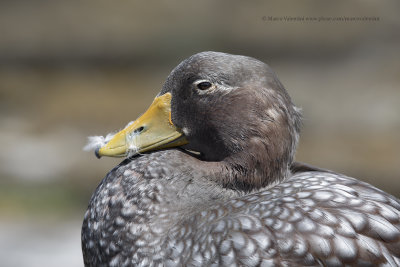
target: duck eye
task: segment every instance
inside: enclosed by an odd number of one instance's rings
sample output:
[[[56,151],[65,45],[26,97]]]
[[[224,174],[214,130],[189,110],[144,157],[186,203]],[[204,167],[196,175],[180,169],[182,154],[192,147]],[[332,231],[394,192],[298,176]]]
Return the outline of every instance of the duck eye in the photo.
[[[204,82],[199,82],[201,83],[197,84],[197,88],[201,90],[205,90],[210,88],[212,85],[210,82],[206,82],[206,81]]]

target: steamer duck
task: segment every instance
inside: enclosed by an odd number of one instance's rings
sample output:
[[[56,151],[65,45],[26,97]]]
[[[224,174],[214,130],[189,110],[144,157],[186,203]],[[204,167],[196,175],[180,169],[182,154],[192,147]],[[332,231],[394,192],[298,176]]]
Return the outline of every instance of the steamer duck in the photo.
[[[293,104],[288,94],[271,69],[265,63],[250,57],[214,52],[201,52],[181,62],[171,73],[149,109],[138,119],[119,132],[94,145],[97,156],[118,156],[126,158],[103,179],[91,198],[82,226],[82,247],[85,266],[342,266],[346,265],[369,266],[400,266],[400,204],[398,199],[366,183],[340,174],[293,161],[301,123],[300,111]]]

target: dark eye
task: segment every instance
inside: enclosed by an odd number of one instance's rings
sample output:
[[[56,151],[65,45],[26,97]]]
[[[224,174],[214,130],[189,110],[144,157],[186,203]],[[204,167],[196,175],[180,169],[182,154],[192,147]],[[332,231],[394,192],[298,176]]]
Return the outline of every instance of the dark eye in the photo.
[[[206,82],[206,81],[204,82],[199,82],[201,83],[197,84],[197,88],[201,90],[205,90],[210,88],[212,85],[210,82]]]

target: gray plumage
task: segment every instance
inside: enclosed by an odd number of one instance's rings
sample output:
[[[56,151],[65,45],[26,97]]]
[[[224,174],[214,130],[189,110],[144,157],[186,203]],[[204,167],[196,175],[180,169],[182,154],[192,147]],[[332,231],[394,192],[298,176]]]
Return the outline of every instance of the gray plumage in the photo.
[[[184,147],[154,152],[129,158],[113,169],[102,181],[91,198],[82,227],[82,247],[86,266],[303,266],[340,266],[347,265],[370,266],[400,266],[400,203],[396,198],[368,184],[343,175],[293,162],[300,124],[300,115],[284,88],[267,65],[252,58],[213,52],[203,52],[183,61],[169,76],[160,94],[172,92],[172,122],[183,130],[190,143]],[[199,91],[192,84],[199,80],[208,80],[215,86],[209,91]],[[186,150],[200,151],[199,156]]]

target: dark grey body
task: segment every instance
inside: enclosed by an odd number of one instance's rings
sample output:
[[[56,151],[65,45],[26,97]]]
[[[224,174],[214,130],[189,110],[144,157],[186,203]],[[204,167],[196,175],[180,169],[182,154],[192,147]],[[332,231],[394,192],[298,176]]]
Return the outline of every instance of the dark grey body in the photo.
[[[346,265],[373,266],[379,265],[400,266],[400,205],[397,199],[367,184],[340,174],[314,171],[297,173],[271,188],[246,194],[233,190],[222,189],[205,178],[209,174],[204,162],[195,165],[197,160],[178,150],[157,152],[125,161],[109,173],[96,190],[91,201],[83,223],[82,240],[85,264],[91,266],[232,266],[296,266],[300,265],[313,266],[317,265],[340,266]]]

